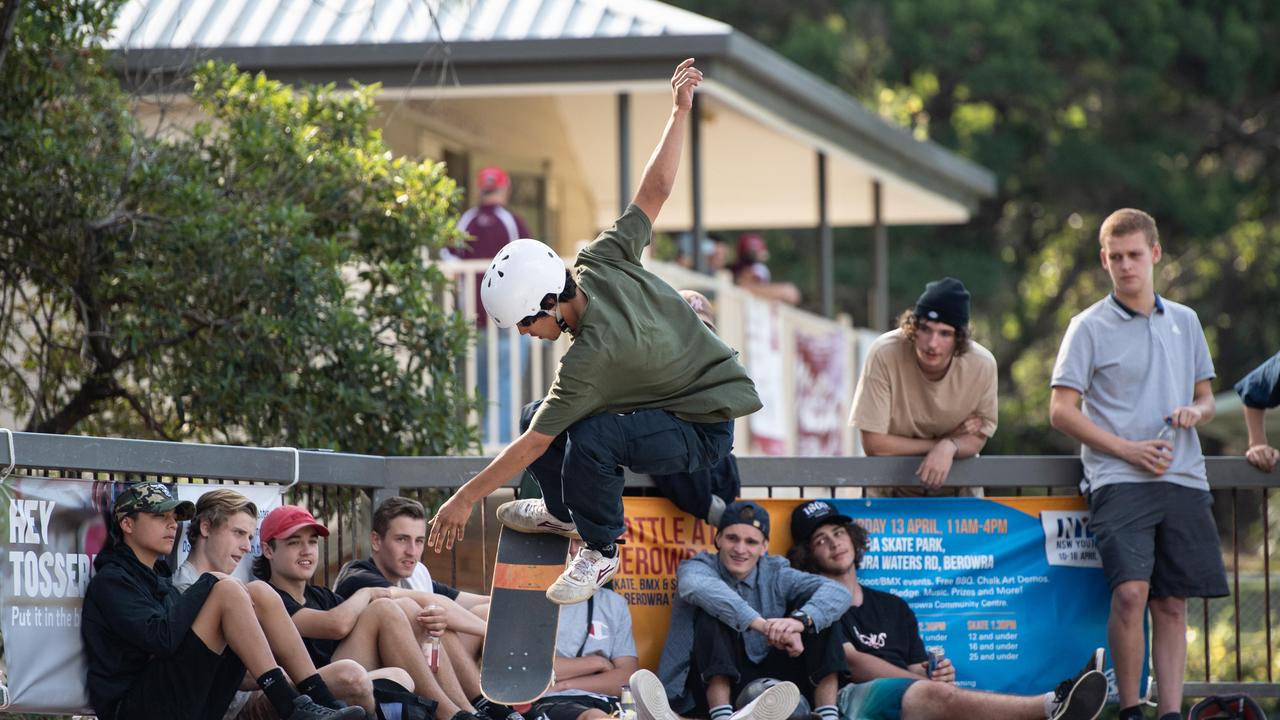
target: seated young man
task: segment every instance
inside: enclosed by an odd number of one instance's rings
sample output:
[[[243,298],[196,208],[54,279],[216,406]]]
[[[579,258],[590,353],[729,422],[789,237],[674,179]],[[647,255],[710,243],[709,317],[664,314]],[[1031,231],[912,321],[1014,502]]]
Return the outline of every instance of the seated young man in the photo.
[[[619,702],[621,687],[638,668],[638,657],[632,631],[628,605],[622,595],[603,587],[588,601],[562,606],[559,617],[554,664],[555,684],[523,714],[530,720],[596,720],[611,715]],[[580,547],[580,541],[573,541],[570,554],[575,554]]]
[[[191,545],[190,553],[173,577],[172,584],[181,592],[185,592],[205,573],[233,574],[241,559],[251,554],[251,540],[257,529],[258,510],[255,504],[238,492],[228,489],[216,489],[203,494],[196,503],[195,514],[188,526],[187,535]],[[368,712],[374,712],[372,679],[388,678],[409,690],[413,690],[413,681],[406,672],[398,668],[386,668],[370,672],[354,661],[346,659],[319,666],[317,670],[336,697],[349,704],[361,706]],[[250,677],[246,676],[223,717],[227,720],[253,720],[272,717],[269,703]]]
[[[409,674],[418,693],[438,703],[437,717],[472,720],[477,710],[466,703],[447,655],[441,652],[439,666],[433,673],[422,650],[428,634],[437,635],[444,629],[443,613],[425,612],[410,592],[399,588],[368,587],[357,590],[348,598],[310,582],[320,561],[319,538],[328,536],[328,529],[300,506],[283,506],[270,512],[261,525],[260,543],[263,555],[255,561],[254,574],[277,591],[314,661],[320,666],[337,659],[352,659],[365,668],[399,667]]]
[[[393,587],[434,593],[434,598],[428,602],[423,595],[414,596],[422,605],[435,604],[444,612],[447,628],[441,639],[443,653],[448,655],[462,691],[459,704],[474,706],[489,715],[488,701],[480,694],[479,663],[488,612],[488,596],[460,591],[448,585],[434,581],[420,561],[426,542],[426,513],[421,503],[406,497],[393,497],[382,501],[374,511],[370,539],[372,551],[370,558],[349,563],[339,574],[334,590],[339,596],[350,597],[359,589],[369,587],[384,588]]]
[[[162,559],[173,550],[179,521],[193,517],[193,503],[178,501],[162,483],[144,482],[126,489],[114,501],[107,542],[95,559],[95,573],[85,594],[81,631],[87,656],[89,700],[100,720],[215,720],[222,717],[247,670],[257,681],[278,717],[290,720],[352,720],[365,717],[364,709],[341,706],[319,675],[277,595],[261,582],[247,586],[221,573],[206,573],[182,594],[169,583],[169,568]]]
[[[715,540],[717,553],[701,552],[680,564],[677,573],[677,597],[658,672],[675,712],[721,720],[733,715],[731,700],[751,680],[768,677],[795,682],[825,720],[834,720],[839,674],[845,669],[841,639],[832,627],[850,603],[849,592],[837,583],[792,569],[783,558],[767,554],[770,524],[768,512],[755,502],[738,500],[724,508]],[[796,702],[781,715],[788,716]]]
[[[794,544],[787,556],[796,569],[838,582],[852,595],[852,603],[839,622],[844,634],[844,653],[852,683],[841,689],[839,699],[840,714],[851,720],[1039,720],[1094,720],[1106,701],[1107,681],[1101,672],[1104,649],[1098,648],[1077,677],[1061,682],[1054,692],[1033,696],[1017,696],[956,689],[954,666],[944,657],[930,679],[924,649],[915,616],[905,601],[894,595],[860,585],[856,572],[870,543],[865,529],[824,501],[816,500],[796,507],[790,520]]]

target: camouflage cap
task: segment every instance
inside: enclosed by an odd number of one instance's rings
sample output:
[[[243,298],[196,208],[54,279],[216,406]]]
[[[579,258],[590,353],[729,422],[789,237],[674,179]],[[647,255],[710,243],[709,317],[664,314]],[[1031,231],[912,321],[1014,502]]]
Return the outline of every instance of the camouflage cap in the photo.
[[[143,512],[157,514],[175,510],[177,519],[183,521],[191,519],[195,513],[195,505],[189,501],[179,501],[166,485],[158,482],[143,482],[134,485],[120,494],[115,501],[112,514],[117,522],[126,515],[133,512]]]

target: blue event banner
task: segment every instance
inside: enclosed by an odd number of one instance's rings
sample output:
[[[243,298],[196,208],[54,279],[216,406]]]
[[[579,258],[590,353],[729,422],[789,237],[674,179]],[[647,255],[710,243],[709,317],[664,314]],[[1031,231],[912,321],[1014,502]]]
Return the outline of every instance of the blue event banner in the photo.
[[[858,573],[860,584],[903,597],[914,611],[925,647],[941,647],[956,668],[957,686],[992,691],[1027,694],[1050,691],[1057,682],[1079,673],[1095,648],[1105,647],[1110,593],[1088,525],[1088,511],[1081,497],[1049,497],[1041,498],[835,499],[832,504],[868,530],[871,544]],[[1108,655],[1106,673],[1114,694],[1114,675]]]

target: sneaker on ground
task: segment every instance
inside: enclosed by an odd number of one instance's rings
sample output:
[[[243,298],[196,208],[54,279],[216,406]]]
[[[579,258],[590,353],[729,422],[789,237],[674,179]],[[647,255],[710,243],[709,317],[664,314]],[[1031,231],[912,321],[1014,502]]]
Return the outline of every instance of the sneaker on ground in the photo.
[[[293,699],[294,708],[287,720],[365,720],[366,714],[362,707],[345,707],[341,709],[331,709],[315,703],[308,695],[300,695]]]
[[[1105,675],[1097,670],[1087,667],[1074,678],[1061,682],[1054,692],[1050,705],[1049,720],[1095,720],[1101,712],[1107,699],[1108,685]]]
[[[639,669],[630,677],[629,682],[636,705],[638,720],[680,720],[670,707],[665,689],[657,676],[649,670]]]
[[[619,566],[619,556],[605,557],[601,552],[583,546],[563,573],[546,591],[546,597],[554,603],[561,605],[573,604],[587,600],[616,573]]]
[[[793,682],[785,681],[766,688],[757,698],[737,711],[731,716],[729,720],[785,720],[790,717],[799,703],[801,696],[797,686]]]
[[[548,511],[542,498],[531,498],[506,502],[497,508],[496,515],[499,521],[505,526],[519,531],[533,533],[551,533],[573,538],[580,538],[577,530],[573,523],[560,520]]]

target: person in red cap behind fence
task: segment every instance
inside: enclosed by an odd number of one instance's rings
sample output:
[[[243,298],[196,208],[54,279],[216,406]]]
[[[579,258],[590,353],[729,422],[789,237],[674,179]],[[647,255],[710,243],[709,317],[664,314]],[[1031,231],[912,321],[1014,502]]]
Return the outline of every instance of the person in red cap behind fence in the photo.
[[[735,283],[760,297],[794,305],[800,302],[801,296],[797,287],[791,283],[776,283],[772,281],[771,273],[766,263],[770,257],[767,246],[762,236],[756,233],[744,233],[739,238],[736,261],[729,268]]]
[[[476,190],[479,196],[479,203],[465,212],[458,222],[458,228],[471,236],[470,244],[455,254],[462,259],[493,259],[509,242],[533,236],[523,219],[507,207],[511,190],[511,182],[507,173],[498,166],[481,168],[476,177]],[[509,348],[512,335],[497,330],[498,352],[492,360],[498,363],[498,388],[491,394],[489,383],[490,354],[487,315],[480,297],[478,282],[474,304],[477,320],[476,361],[478,393],[486,400],[486,412],[481,427],[485,442],[510,442],[513,432],[512,409],[522,398],[511,398],[511,374],[522,372],[528,361],[531,345],[527,339],[518,337],[519,362],[516,368],[511,368]],[[497,436],[490,434],[488,417],[496,411],[498,421]]]
[[[367,669],[383,668],[370,674],[371,679],[388,676],[384,669],[399,668],[408,673],[416,693],[438,703],[437,718],[457,720],[474,720],[478,717],[460,688],[446,652],[440,654],[438,668],[433,673],[422,650],[429,636],[438,636],[445,626],[444,614],[431,605],[434,595],[396,588],[362,588],[347,599],[310,581],[323,557],[319,550],[319,538],[329,536],[328,529],[301,506],[283,506],[272,511],[262,522],[260,539],[262,555],[254,561],[254,575],[274,587],[302,637],[315,664],[323,666],[337,660],[352,659]]]

